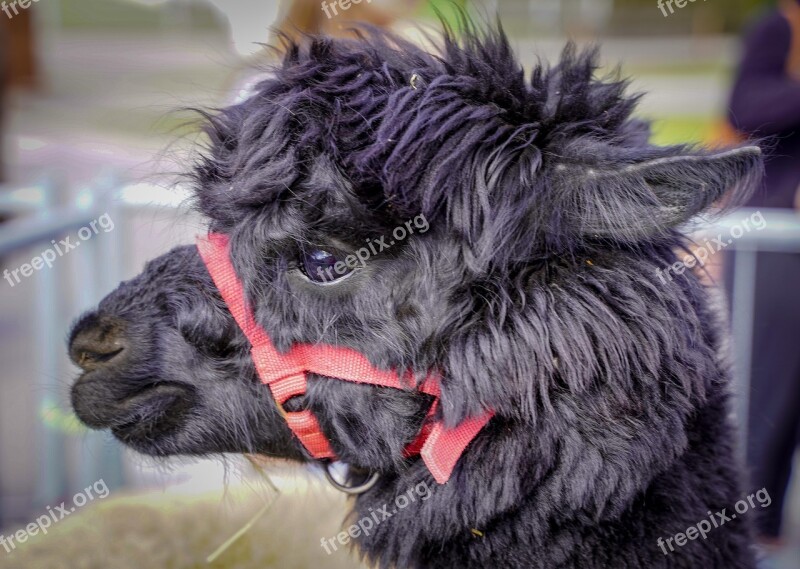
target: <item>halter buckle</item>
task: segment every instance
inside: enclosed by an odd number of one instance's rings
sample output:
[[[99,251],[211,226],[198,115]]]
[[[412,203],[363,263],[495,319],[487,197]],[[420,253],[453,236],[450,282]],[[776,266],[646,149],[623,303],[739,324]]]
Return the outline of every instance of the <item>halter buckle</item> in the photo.
[[[322,463],[324,472],[327,480],[334,488],[346,494],[353,495],[363,494],[372,488],[376,484],[380,477],[378,472],[367,473],[368,475],[360,485],[352,486],[347,486],[338,481],[333,475],[330,470],[334,462],[332,461],[326,461]],[[355,470],[351,467],[348,464],[348,469]]]

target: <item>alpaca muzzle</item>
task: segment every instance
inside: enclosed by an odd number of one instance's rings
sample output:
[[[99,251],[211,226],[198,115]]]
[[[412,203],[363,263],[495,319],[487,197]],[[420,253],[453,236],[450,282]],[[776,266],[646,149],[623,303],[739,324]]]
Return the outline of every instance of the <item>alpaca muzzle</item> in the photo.
[[[252,346],[251,353],[260,381],[269,387],[277,405],[290,429],[314,459],[329,460],[337,458],[330,443],[311,410],[286,411],[283,406],[289,399],[306,394],[308,373],[354,383],[406,390],[414,388],[414,377],[410,371],[403,374],[374,367],[363,354],[351,348],[321,344],[295,344],[287,353],[280,353],[274,346],[265,330],[256,323],[252,310],[247,306],[243,286],[236,273],[229,256],[229,237],[223,234],[212,233],[197,239],[198,251],[229,310]],[[435,419],[441,394],[439,374],[432,372],[415,388],[435,398],[416,439],[404,449],[405,457],[420,456],[439,485],[446,483],[466,448],[493,416],[493,412],[487,412],[480,416],[466,419],[454,428],[446,428],[442,419]]]

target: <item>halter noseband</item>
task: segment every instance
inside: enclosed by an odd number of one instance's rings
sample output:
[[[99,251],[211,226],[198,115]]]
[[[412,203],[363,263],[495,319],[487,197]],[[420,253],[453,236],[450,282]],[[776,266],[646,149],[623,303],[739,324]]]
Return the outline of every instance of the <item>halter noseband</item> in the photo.
[[[243,286],[236,273],[229,256],[229,239],[227,235],[212,233],[205,237],[198,237],[197,244],[200,255],[229,310],[251,344],[251,354],[260,380],[269,387],[277,405],[289,427],[312,457],[319,460],[334,459],[336,455],[313,413],[308,409],[294,412],[286,411],[283,406],[289,399],[306,394],[308,373],[360,384],[407,390],[414,385],[414,377],[409,371],[401,377],[397,372],[375,368],[362,353],[346,347],[318,344],[295,344],[287,353],[280,353],[273,345],[266,331],[256,323],[252,311],[247,305]],[[406,457],[420,455],[436,481],[441,484],[448,481],[457,462],[469,444],[493,416],[492,412],[468,419],[451,429],[446,428],[441,419],[435,420],[441,393],[439,376],[432,372],[418,385],[417,390],[435,397],[419,435],[404,451]]]

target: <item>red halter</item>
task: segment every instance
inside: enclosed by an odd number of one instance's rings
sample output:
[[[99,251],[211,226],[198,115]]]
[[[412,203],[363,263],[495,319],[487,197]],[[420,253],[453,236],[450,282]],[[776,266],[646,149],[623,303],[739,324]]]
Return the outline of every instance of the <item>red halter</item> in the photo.
[[[414,382],[410,371],[401,378],[396,372],[377,369],[360,353],[350,348],[319,344],[296,344],[286,353],[278,353],[264,329],[255,322],[252,311],[247,307],[243,287],[236,274],[229,256],[227,235],[211,233],[206,238],[198,237],[196,246],[215,284],[234,318],[252,345],[251,355],[261,381],[268,386],[288,425],[314,459],[333,459],[335,455],[315,416],[308,410],[290,412],[283,410],[283,404],[293,397],[306,394],[308,372],[331,378],[363,384],[407,390]],[[447,430],[441,420],[434,422],[433,417],[437,409],[440,395],[439,376],[431,372],[419,386],[418,390],[435,397],[424,425],[416,440],[405,449],[405,456],[420,455],[436,481],[441,484],[448,481],[457,462],[468,445],[492,417],[492,411],[481,416],[467,419],[454,428]]]

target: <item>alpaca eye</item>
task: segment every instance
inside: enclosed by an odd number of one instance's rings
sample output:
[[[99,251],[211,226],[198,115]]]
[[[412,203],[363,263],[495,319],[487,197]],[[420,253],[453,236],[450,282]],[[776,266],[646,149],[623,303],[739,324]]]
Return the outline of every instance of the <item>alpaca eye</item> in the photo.
[[[323,284],[329,284],[337,281],[351,274],[353,270],[345,264],[342,258],[333,253],[323,250],[310,250],[302,253],[300,266],[304,274],[313,282]]]

